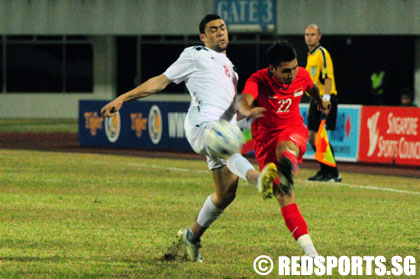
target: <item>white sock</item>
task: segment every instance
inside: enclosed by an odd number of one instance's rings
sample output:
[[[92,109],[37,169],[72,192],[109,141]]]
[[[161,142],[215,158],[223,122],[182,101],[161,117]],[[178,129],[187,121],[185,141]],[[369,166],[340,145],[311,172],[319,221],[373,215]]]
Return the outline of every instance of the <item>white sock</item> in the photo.
[[[303,250],[305,255],[312,256],[318,256],[318,254],[313,244],[313,243],[309,234],[305,234],[301,236],[297,239],[298,246],[299,245]]]
[[[246,181],[247,181],[246,176],[247,172],[252,169],[255,169],[246,158],[244,158],[241,154],[237,153],[234,153],[227,161],[227,166],[230,171],[242,179]]]
[[[210,226],[220,215],[223,211],[215,206],[211,199],[211,196],[208,196],[208,197],[204,203],[198,215],[196,220],[198,224],[202,227],[206,228]]]

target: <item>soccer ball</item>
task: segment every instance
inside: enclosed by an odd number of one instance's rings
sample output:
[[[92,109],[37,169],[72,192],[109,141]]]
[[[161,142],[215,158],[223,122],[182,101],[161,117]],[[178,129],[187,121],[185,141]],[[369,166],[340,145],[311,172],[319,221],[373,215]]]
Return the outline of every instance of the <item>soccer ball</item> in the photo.
[[[207,133],[206,146],[208,151],[213,155],[224,158],[228,157],[235,153],[240,153],[244,140],[243,135],[241,131],[238,127],[231,124],[225,120],[222,120],[218,122],[213,122],[207,129]]]

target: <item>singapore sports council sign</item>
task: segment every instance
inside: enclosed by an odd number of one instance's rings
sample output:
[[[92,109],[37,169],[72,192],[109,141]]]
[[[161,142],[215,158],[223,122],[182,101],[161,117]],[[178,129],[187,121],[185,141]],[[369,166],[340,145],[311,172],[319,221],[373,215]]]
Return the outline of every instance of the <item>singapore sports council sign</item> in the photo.
[[[276,14],[276,0],[215,0],[215,12],[222,17],[228,26],[230,31],[245,32],[271,32],[275,30]]]

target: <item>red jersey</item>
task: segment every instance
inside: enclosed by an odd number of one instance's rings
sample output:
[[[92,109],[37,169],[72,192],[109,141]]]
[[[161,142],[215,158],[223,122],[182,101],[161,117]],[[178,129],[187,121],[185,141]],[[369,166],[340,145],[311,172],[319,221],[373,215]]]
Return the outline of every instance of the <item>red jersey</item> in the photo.
[[[298,67],[298,72],[296,78],[289,86],[278,82],[268,68],[263,69],[258,71],[249,77],[246,83],[242,94],[249,94],[253,96],[257,106],[265,107],[264,117],[255,119],[252,124],[252,137],[257,140],[264,138],[266,134],[270,134],[274,132],[282,130],[289,127],[293,127],[303,125],[303,119],[300,113],[299,106],[303,93],[313,87],[313,82],[309,74],[306,69],[302,67]]]

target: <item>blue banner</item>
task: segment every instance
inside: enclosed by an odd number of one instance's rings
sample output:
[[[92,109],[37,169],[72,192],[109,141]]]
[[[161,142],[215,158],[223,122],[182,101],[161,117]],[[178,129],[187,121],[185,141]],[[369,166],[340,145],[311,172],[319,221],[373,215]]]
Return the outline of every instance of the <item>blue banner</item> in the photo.
[[[81,146],[112,147],[117,147],[136,148],[154,150],[167,150],[192,151],[192,150],[185,136],[184,127],[184,122],[189,105],[189,102],[165,102],[133,101],[125,103],[121,110],[114,116],[109,118],[103,118],[100,114],[100,109],[109,101],[91,101],[81,100],[79,103],[79,138]]]
[[[332,131],[328,131],[328,138],[334,149],[336,161],[349,161],[356,162],[358,158],[358,154],[360,125],[360,120],[361,106],[355,105],[339,105],[338,108],[336,126],[336,130]],[[300,104],[300,111],[306,125],[308,122],[308,112],[309,104]],[[314,159],[314,151],[308,141],[307,149],[304,158],[307,159]]]

